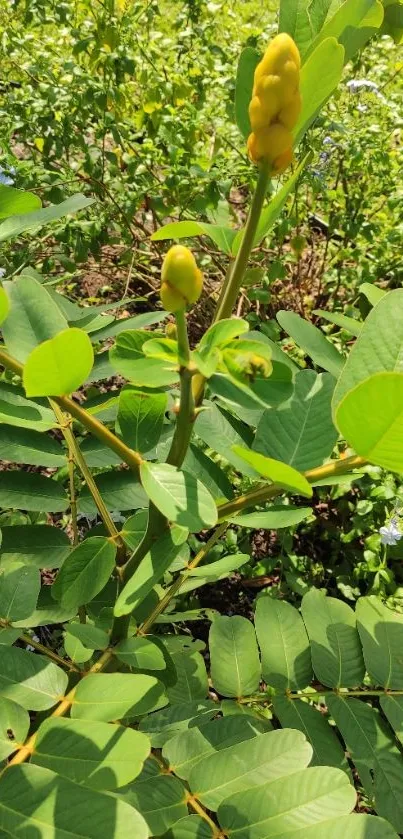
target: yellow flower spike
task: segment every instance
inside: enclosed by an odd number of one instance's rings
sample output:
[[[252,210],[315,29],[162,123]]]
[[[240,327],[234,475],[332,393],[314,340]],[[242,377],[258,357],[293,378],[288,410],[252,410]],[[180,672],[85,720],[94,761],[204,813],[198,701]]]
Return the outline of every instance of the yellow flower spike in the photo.
[[[196,302],[199,298],[203,288],[203,276],[197,265],[193,254],[187,247],[180,245],[174,245],[167,253],[164,259],[161,275],[161,285],[160,294],[162,303],[166,311],[177,312]]]
[[[301,98],[299,91],[297,91],[290,103],[281,110],[278,114],[278,119],[280,123],[290,130],[292,130],[297,122],[298,118],[300,114],[302,105]]]
[[[252,161],[258,163],[264,161],[270,163],[272,172],[281,173],[292,160],[292,130],[296,124],[301,110],[301,99],[299,91],[299,80],[300,58],[297,46],[289,35],[282,33],[272,40],[255,71],[253,93],[249,108],[249,114],[252,131],[248,139],[247,148]]]
[[[274,123],[262,129],[251,134],[248,139],[248,151],[254,162],[265,160],[273,164],[276,159],[287,151],[292,145],[292,136],[289,130],[279,123]]]

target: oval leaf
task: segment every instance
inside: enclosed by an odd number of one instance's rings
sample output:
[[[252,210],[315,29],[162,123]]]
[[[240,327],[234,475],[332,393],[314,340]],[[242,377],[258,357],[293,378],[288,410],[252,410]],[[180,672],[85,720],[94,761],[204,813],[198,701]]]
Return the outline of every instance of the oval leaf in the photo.
[[[70,328],[63,331],[36,347],[28,357],[23,369],[23,384],[28,397],[41,396],[57,396],[68,395],[74,392],[84,383],[92,368],[94,357],[92,346],[87,333],[77,328]]]
[[[214,501],[210,493],[199,480],[189,473],[168,464],[157,464],[143,462],[140,468],[141,483],[149,498],[168,520],[187,528],[192,532],[197,532],[204,528],[211,528],[217,523],[217,509]]]

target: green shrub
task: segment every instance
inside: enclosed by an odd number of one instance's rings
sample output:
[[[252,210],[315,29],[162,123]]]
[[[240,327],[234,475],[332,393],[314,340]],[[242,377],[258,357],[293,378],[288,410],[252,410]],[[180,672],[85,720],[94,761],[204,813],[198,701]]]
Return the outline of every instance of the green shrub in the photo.
[[[393,839],[402,830],[402,616],[373,596],[359,598],[355,609],[313,587],[302,597],[301,612],[268,589],[255,601],[254,620],[195,608],[187,596],[206,584],[222,580],[250,562],[228,535],[257,529],[288,530],[310,517],[313,488],[358,481],[373,465],[400,474],[403,470],[403,375],[401,367],[403,332],[403,291],[370,288],[368,317],[327,317],[356,340],[351,350],[328,339],[323,330],[290,310],[277,313],[278,333],[289,336],[288,348],[231,313],[246,279],[250,252],[268,235],[313,154],[307,151],[288,179],[268,199],[271,155],[263,158],[248,219],[243,230],[197,220],[173,222],[152,234],[153,241],[209,236],[230,263],[212,322],[193,350],[189,343],[185,303],[198,299],[201,275],[187,249],[179,248],[186,265],[169,256],[164,268],[162,297],[175,315],[162,330],[169,313],[159,309],[124,319],[107,313],[120,305],[82,307],[54,289],[52,281],[28,266],[4,282],[0,294],[1,328],[0,449],[11,466],[0,473],[2,542],[0,564],[0,831],[11,836],[192,839],[308,837]],[[310,29],[289,17],[287,2],[280,9],[280,26],[294,36],[303,57],[301,73],[302,110],[294,130],[295,148],[306,142],[305,133],[338,84],[344,65],[382,25],[383,7],[375,0],[364,5],[349,0],[337,10],[329,3],[311,19]],[[43,209],[35,196],[2,184],[0,238],[3,242],[89,204],[81,194]],[[249,46],[241,56],[235,91],[235,117],[245,139],[250,133],[248,111],[258,54]],[[102,29],[90,58],[96,64],[106,42],[112,54],[120,46],[114,27]],[[187,624],[200,618],[211,621],[208,648],[188,631]],[[353,771],[361,793],[361,806],[378,814],[357,813]],[[188,14],[198,20],[199,7],[193,3]],[[309,370],[297,362],[306,356]]]

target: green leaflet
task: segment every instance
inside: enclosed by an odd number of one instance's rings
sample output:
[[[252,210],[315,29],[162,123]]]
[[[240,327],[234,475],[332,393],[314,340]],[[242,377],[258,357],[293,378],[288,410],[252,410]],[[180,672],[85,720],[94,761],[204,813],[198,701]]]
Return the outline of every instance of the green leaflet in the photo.
[[[67,687],[68,677],[62,669],[44,657],[26,651],[19,648],[2,646],[0,658],[0,696],[12,700],[28,710],[40,711],[52,708],[64,694]]]
[[[0,564],[0,618],[9,622],[22,620],[32,614],[36,606],[40,588],[40,577],[39,570],[33,567],[18,563],[14,563],[10,566],[2,568]]]
[[[253,447],[257,451],[267,456],[278,459],[300,471],[305,471],[320,465],[330,456],[337,439],[337,431],[333,424],[331,410],[331,402],[335,381],[329,373],[317,374],[311,370],[304,370],[297,373],[295,380],[295,388],[291,399],[280,411],[269,408],[263,414],[258,425]]]
[[[15,215],[27,214],[41,207],[41,201],[39,197],[33,193],[20,190],[8,185],[0,184],[0,219],[5,219]]]
[[[86,380],[93,366],[94,355],[91,343],[87,335],[83,330],[76,328],[69,328],[60,332],[33,349],[26,360],[23,373],[23,383],[27,397],[44,396],[56,396],[69,395],[78,389]]]
[[[316,676],[323,685],[334,688],[345,687],[356,687],[362,683],[365,673],[364,661],[362,655],[361,646],[356,624],[356,616],[351,608],[345,603],[335,598],[327,597],[324,592],[313,589],[304,596],[301,607],[302,614],[311,646],[312,665]]]
[[[143,558],[138,567],[122,589],[116,601],[114,608],[115,615],[119,616],[131,613],[145,600],[156,584],[162,580],[164,574],[179,555],[187,559],[189,555],[189,547],[184,543],[187,537],[187,530],[183,528],[173,528],[158,539]]]
[[[146,839],[149,835],[146,823],[141,815],[132,807],[104,793],[83,787],[40,766],[26,765],[10,767],[0,781],[0,827],[6,834],[14,839],[22,835],[21,831],[35,833],[43,839],[50,835],[59,836],[68,835],[74,839],[99,839],[100,834],[115,839]],[[62,807],[55,807],[55,800],[64,802]],[[17,801],[15,795],[16,788],[19,792]]]
[[[262,674],[265,681],[271,686],[282,691],[303,689],[312,681],[312,667],[309,643],[302,619],[298,611],[289,603],[266,596],[261,596],[256,600],[255,615],[255,627],[262,658]]]
[[[213,498],[201,482],[191,474],[168,464],[158,464],[143,462],[140,468],[140,473],[142,485],[148,496],[168,520],[188,529],[192,532],[199,532],[203,527],[211,528],[217,523],[217,511]]]
[[[348,763],[342,746],[334,730],[324,715],[311,705],[304,701],[298,700],[290,700],[285,696],[275,696],[273,702],[273,709],[283,728],[297,729],[303,733],[312,746],[313,754],[311,766],[332,766],[338,769],[342,769],[352,779]]]
[[[304,476],[295,469],[287,464],[275,459],[264,456],[257,452],[244,449],[240,446],[234,446],[235,453],[240,457],[250,464],[257,473],[282,487],[285,490],[295,494],[301,494],[307,497],[311,497],[312,493],[312,488]]]
[[[361,640],[366,667],[371,679],[374,684],[383,686],[387,689],[403,690],[403,663],[401,657],[401,640],[403,636],[403,616],[384,605],[376,596],[360,597],[356,607],[357,625]]]
[[[197,725],[179,733],[167,741],[163,748],[163,755],[178,776],[187,780],[193,767],[208,755],[228,748],[236,743],[250,740],[267,730],[267,723],[263,720],[255,720],[242,715],[237,711],[234,716],[223,717],[213,721]]]
[[[54,719],[48,718],[40,726],[35,744],[33,763],[51,770],[64,777],[93,789],[112,789],[123,786],[131,781],[139,774],[150,751],[150,744],[146,735],[128,728],[90,720],[64,719]]]
[[[398,289],[382,295],[366,319],[362,330],[349,355],[342,373],[335,388],[333,399],[333,411],[336,411],[343,398],[358,385],[370,377],[378,373],[399,373],[403,371],[402,355],[403,341],[403,289]]]
[[[380,816],[384,816],[400,833],[403,828],[403,807],[402,803],[403,787],[403,757],[394,744],[392,732],[387,728],[378,711],[367,704],[355,699],[343,699],[333,695],[328,698],[329,710],[343,736],[347,747],[356,766],[362,783],[368,796],[375,799],[375,807]]]
[[[160,836],[171,826],[187,814],[186,791],[182,783],[176,778],[165,775],[153,777],[151,783],[149,779],[143,780],[139,779],[120,792],[121,797],[142,813],[152,836]]]
[[[340,374],[344,361],[344,359],[335,347],[325,336],[320,330],[294,312],[282,310],[278,313],[277,318],[280,325],[307,354],[311,357],[315,364],[331,373],[337,379]]]
[[[78,684],[74,697],[71,713],[73,719],[97,720],[107,722],[123,718],[127,716],[141,716],[167,704],[167,700],[164,693],[164,686],[154,677],[142,674],[114,673],[94,673],[89,675]]]
[[[221,616],[214,620],[210,628],[209,641],[211,664],[211,674],[214,687],[219,694],[229,697],[238,697],[247,696],[258,690],[260,679],[260,662],[254,627],[247,619],[240,616],[227,617]]]
[[[15,744],[24,742],[28,734],[30,723],[29,713],[20,705],[13,701],[2,696],[0,699],[0,760],[3,761],[15,750]]]
[[[166,393],[156,394],[144,393],[128,388],[124,388],[120,395],[117,421],[119,430],[126,444],[136,451],[143,453],[153,449],[157,444],[161,435],[167,403],[167,397]]]
[[[6,425],[0,425],[0,459],[9,462],[49,467],[63,467],[67,461],[67,453],[55,439],[38,431]]]
[[[301,733],[290,730],[268,732],[250,740],[235,744],[224,751],[211,754],[195,765],[190,773],[189,782],[191,790],[196,792],[200,801],[209,809],[216,810],[221,803],[232,794],[284,776],[307,766],[312,756],[312,749]]]
[[[31,472],[3,471],[0,476],[0,506],[6,509],[14,508],[36,512],[63,512],[69,505],[69,500],[61,484],[50,478]]]
[[[10,313],[2,327],[4,341],[10,354],[19,361],[24,362],[37,345],[53,337],[68,327],[66,320],[44,286],[32,277],[23,275],[11,281],[4,282],[4,287],[9,298],[10,306]]]
[[[52,586],[52,594],[55,600],[59,601],[63,607],[74,609],[92,600],[93,597],[103,589],[111,575],[115,564],[116,546],[104,537],[90,537],[76,547],[65,561]]]
[[[294,823],[304,829],[304,835],[309,835],[309,827],[350,813],[355,806],[356,798],[355,790],[344,773],[336,769],[313,767],[290,775],[231,796],[220,805],[218,812],[219,821],[235,839],[270,839],[270,837],[285,837]],[[327,839],[333,834],[327,832],[321,835]]]

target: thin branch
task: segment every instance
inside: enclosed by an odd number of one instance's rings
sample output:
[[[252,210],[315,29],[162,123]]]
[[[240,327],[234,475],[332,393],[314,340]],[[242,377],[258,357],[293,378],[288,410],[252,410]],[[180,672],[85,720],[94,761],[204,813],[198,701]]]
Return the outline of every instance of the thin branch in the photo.
[[[69,449],[72,453],[73,459],[77,465],[81,472],[106,529],[112,539],[118,548],[118,564],[123,564],[126,558],[126,549],[124,541],[115,524],[108,510],[96,484],[92,474],[87,464],[71,428],[71,420],[66,417],[53,399],[49,400]]]
[[[139,453],[131,449],[102,423],[80,406],[77,402],[66,396],[53,397],[53,399],[64,411],[70,414],[89,431],[109,448],[121,457],[121,458],[137,475],[143,459]],[[2,348],[0,351],[0,364],[17,375],[22,379],[23,371],[23,365],[11,356]]]
[[[71,671],[79,673],[81,672],[77,666],[72,662],[64,659],[51,649],[45,646],[31,637],[28,633],[21,632],[18,639],[27,645],[32,647],[40,653],[47,656],[59,665]],[[15,628],[5,620],[0,619],[0,627],[6,629]]]

